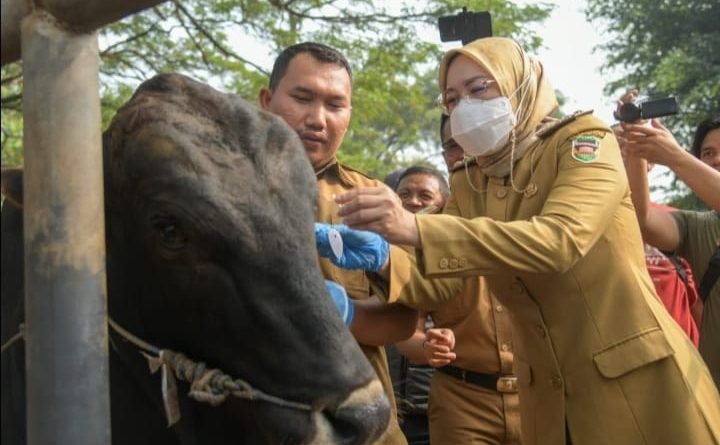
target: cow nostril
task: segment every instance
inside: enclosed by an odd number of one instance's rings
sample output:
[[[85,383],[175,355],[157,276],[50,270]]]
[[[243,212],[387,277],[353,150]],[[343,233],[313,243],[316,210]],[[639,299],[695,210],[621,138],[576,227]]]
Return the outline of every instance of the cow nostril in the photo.
[[[338,443],[344,445],[354,445],[362,442],[358,442],[359,431],[361,427],[355,423],[353,418],[339,417],[339,416],[328,411],[324,411],[324,415],[330,424],[333,432],[338,440]]]
[[[390,408],[388,400],[384,393],[382,386],[378,380],[374,380],[365,387],[355,391],[334,410],[328,409],[323,412],[323,416],[331,426],[334,443],[345,445],[367,445],[375,442],[386,430],[390,414]]]

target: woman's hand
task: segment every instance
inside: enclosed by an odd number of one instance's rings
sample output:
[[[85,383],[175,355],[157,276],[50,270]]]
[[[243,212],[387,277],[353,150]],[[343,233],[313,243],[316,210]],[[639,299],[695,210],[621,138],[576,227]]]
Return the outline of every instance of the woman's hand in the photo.
[[[625,151],[628,156],[633,156],[645,159],[649,162],[660,164],[673,168],[682,158],[686,153],[684,149],[678,144],[673,134],[656,119],[652,119],[650,126],[644,125],[637,123],[622,123],[623,135],[625,139]]]
[[[434,328],[426,330],[426,339],[422,344],[425,357],[429,365],[433,367],[440,367],[445,366],[456,359],[456,355],[453,351],[455,344],[455,338],[452,330],[443,328],[441,329]]]
[[[414,215],[403,208],[400,200],[394,192],[387,187],[372,187],[368,188],[356,188],[335,198],[340,208],[338,213],[343,219],[343,223],[354,229],[371,231],[379,234],[389,242],[393,244],[399,244],[420,247],[420,241]]]

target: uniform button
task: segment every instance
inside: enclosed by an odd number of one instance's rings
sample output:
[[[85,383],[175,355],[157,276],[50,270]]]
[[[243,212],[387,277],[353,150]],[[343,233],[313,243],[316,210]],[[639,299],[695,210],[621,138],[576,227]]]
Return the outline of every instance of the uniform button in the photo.
[[[465,258],[460,258],[459,261],[459,265],[461,268],[465,268],[467,265],[467,259]]]
[[[530,183],[526,188],[524,191],[524,195],[526,198],[530,198],[536,194],[538,189],[536,184],[534,183]]]
[[[536,332],[540,338],[545,338],[546,336],[546,332],[544,328],[540,325],[536,325],[535,328]]]
[[[501,349],[502,351],[506,351],[510,350],[510,346],[508,344],[504,343],[501,345]]]
[[[498,304],[497,306],[496,304],[495,310],[498,312],[503,312],[504,308],[502,305]]]
[[[526,293],[525,292],[525,289],[523,285],[520,283],[517,282],[513,284],[513,288],[515,292],[522,294]]]
[[[496,193],[497,198],[501,199],[505,198],[507,194],[507,190],[504,188],[500,188],[502,189],[498,189]]]
[[[448,259],[446,258],[441,258],[439,262],[439,267],[442,269],[447,269],[448,265]]]
[[[561,377],[557,376],[553,376],[550,380],[550,382],[551,386],[555,389],[561,389],[563,385],[563,383]]]
[[[459,260],[457,258],[453,258],[449,260],[449,267],[452,269],[457,269],[459,264]]]

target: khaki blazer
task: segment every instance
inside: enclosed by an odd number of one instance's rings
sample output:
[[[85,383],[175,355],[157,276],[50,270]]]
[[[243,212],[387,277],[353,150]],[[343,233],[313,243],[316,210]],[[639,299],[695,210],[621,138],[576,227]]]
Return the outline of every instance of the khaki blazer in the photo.
[[[516,164],[513,177],[517,188],[525,192],[515,192],[508,178],[487,177],[474,165],[463,166],[451,176],[452,193],[444,215],[418,215],[416,219],[423,249],[416,252],[417,264],[399,249],[391,249],[389,300],[403,299],[406,304],[427,310],[452,297],[463,281],[456,276],[485,275],[493,293],[514,315],[515,369],[519,382],[523,441],[525,445],[564,445],[566,425],[574,445],[720,444],[720,397],[699,354],[659,301],[645,266],[641,238],[619,149],[609,127],[591,116],[581,115],[559,124]],[[572,143],[578,135],[597,137],[596,159],[579,160]]]

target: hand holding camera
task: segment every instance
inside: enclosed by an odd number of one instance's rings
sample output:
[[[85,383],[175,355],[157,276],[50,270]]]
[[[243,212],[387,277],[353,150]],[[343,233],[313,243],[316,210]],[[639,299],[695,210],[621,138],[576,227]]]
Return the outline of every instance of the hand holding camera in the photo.
[[[679,110],[678,104],[675,97],[670,97],[652,100],[638,100],[638,91],[633,89],[628,91],[622,96],[614,113],[615,119],[622,122],[631,122],[677,114]]]
[[[650,163],[661,164],[667,166],[671,166],[675,164],[679,157],[683,155],[685,151],[677,142],[673,134],[656,119],[652,119],[649,126],[640,122],[626,123],[622,123],[624,142],[624,149],[626,154],[631,157],[637,157],[645,159]]]

